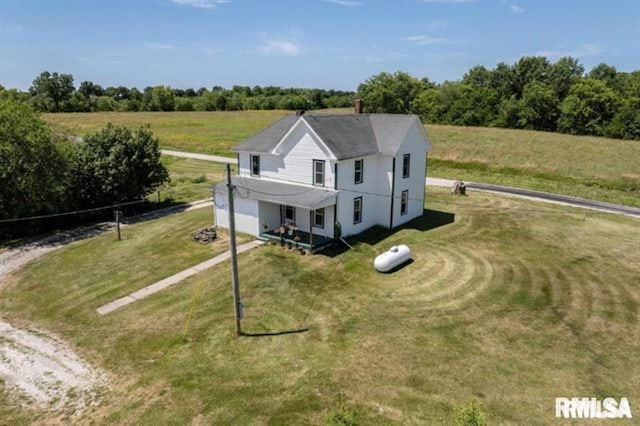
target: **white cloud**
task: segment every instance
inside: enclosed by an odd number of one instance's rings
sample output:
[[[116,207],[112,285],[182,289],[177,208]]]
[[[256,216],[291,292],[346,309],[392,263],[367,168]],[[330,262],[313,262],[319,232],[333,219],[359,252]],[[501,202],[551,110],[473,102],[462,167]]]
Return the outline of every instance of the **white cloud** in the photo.
[[[202,53],[207,56],[213,56],[218,53],[222,53],[222,49],[212,48],[206,47],[202,47],[201,50]]]
[[[602,46],[598,43],[585,43],[572,49],[568,49],[563,47],[556,49],[536,51],[533,55],[536,56],[544,56],[551,59],[569,56],[576,58],[599,56],[602,52]]]
[[[523,13],[524,11],[525,10],[515,4],[511,4],[510,7],[511,11],[515,13]]]
[[[416,35],[410,36],[403,38],[403,41],[412,43],[416,45],[425,45],[446,44],[453,44],[462,43],[462,41],[452,40],[440,37],[433,37],[426,35],[422,34],[420,35]]]
[[[373,64],[373,63],[392,62],[398,61],[409,56],[409,55],[403,52],[393,51],[387,53],[379,54],[374,53],[366,55],[354,55],[344,56],[339,59],[348,62],[363,62]]]
[[[229,0],[170,0],[172,3],[183,6],[195,7],[196,8],[211,9],[215,8],[219,5],[229,3]]]
[[[175,49],[175,45],[166,43],[142,43],[142,45],[150,49],[155,50],[171,50]]]
[[[435,20],[428,24],[429,28],[436,29],[440,29],[448,27],[451,23],[450,21],[444,20]]]
[[[354,7],[361,6],[364,4],[360,1],[352,0],[322,0],[325,2],[348,7]]]
[[[294,39],[273,39],[271,40],[267,40],[265,44],[260,49],[265,53],[273,53],[282,54],[290,56],[295,56],[301,54],[302,48],[298,41]]]

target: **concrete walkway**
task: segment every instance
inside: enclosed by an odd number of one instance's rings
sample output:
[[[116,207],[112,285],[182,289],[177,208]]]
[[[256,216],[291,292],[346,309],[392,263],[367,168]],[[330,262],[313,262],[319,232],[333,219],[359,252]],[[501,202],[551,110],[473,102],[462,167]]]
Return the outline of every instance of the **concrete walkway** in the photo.
[[[232,164],[236,164],[237,160],[236,158],[204,154],[185,152],[164,149],[160,151],[164,155],[201,160],[207,161],[227,163]]]
[[[147,297],[174,285],[200,272],[210,268],[229,259],[231,255],[229,250],[208,260],[186,269],[178,273],[141,289],[135,292],[104,305],[98,308],[97,311],[100,315],[105,315],[128,305],[136,301]],[[256,240],[248,243],[243,244],[237,247],[237,252],[240,253],[257,247],[263,244],[263,241]]]

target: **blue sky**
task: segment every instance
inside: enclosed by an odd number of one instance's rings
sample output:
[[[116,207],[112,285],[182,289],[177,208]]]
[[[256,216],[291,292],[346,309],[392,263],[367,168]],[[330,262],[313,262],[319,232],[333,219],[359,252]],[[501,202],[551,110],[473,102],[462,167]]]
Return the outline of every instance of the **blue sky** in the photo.
[[[522,55],[543,54],[553,60],[566,54],[576,57],[588,68],[601,62],[609,63],[626,72],[640,68],[640,0],[260,0],[0,0],[0,84],[26,90],[37,74],[44,70],[72,73],[78,86],[85,79],[104,85],[144,86],[163,84],[184,88],[242,85],[274,85],[355,90],[360,82],[378,72],[401,70],[437,81],[459,79],[472,65],[481,64],[491,67],[501,60],[512,64]]]

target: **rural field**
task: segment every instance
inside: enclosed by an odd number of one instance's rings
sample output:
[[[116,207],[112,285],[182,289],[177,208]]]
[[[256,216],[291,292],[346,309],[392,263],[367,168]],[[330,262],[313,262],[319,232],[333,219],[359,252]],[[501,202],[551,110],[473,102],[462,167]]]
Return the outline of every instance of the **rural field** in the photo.
[[[427,124],[426,128],[435,146],[429,157],[429,176],[510,185],[640,207],[640,170],[637,163],[640,158],[640,142],[595,137],[575,136],[546,132],[490,128],[448,126]],[[68,132],[81,135],[100,128],[108,122],[135,127],[148,124],[161,141],[161,147],[193,152],[233,156],[232,147],[283,116],[288,111],[240,111],[234,112],[102,113],[45,114],[44,118],[60,132]],[[349,113],[350,109],[322,110],[321,113]]]
[[[256,336],[235,339],[228,262],[201,273],[172,288],[101,318],[95,312],[96,307],[226,249],[225,235],[211,247],[192,242],[189,234],[212,223],[210,208],[182,213],[124,228],[122,243],[107,233],[49,253],[21,270],[0,290],[3,319],[15,325],[29,324],[62,337],[85,359],[108,374],[111,387],[103,392],[101,405],[74,416],[29,408],[17,409],[14,395],[0,392],[0,415],[5,423],[18,424],[39,421],[159,424],[192,422],[199,424],[323,424],[451,424],[458,408],[474,398],[480,402],[490,424],[547,424],[555,422],[554,397],[578,395],[628,397],[635,415],[640,397],[640,246],[640,228],[634,219],[474,192],[468,197],[454,198],[444,190],[428,190],[426,215],[392,234],[374,229],[351,242],[355,247],[307,257],[278,246],[264,246],[239,256],[240,280],[245,313],[244,330]],[[400,242],[411,246],[415,261],[392,274],[377,274],[371,266],[375,255]],[[196,306],[186,340],[182,338],[185,323],[196,294]],[[288,331],[292,334],[260,335]]]
[[[215,163],[206,161],[166,156],[162,156],[162,161],[169,171],[170,180],[157,189],[160,195],[160,201],[170,200],[179,203],[211,198],[211,187],[216,183],[223,179],[226,165],[221,163]],[[148,198],[152,201],[158,201],[157,194],[151,194]]]

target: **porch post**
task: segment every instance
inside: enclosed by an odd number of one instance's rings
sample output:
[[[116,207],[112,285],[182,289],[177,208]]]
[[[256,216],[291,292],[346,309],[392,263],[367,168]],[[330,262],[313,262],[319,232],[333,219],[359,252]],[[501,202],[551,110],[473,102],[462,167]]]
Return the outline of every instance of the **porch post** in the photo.
[[[313,226],[313,210],[310,210],[310,214],[309,231],[309,239],[310,251],[312,251],[313,245],[313,232],[312,234]]]

